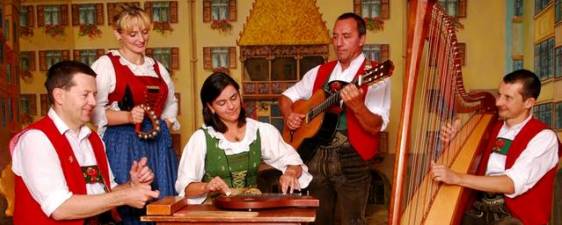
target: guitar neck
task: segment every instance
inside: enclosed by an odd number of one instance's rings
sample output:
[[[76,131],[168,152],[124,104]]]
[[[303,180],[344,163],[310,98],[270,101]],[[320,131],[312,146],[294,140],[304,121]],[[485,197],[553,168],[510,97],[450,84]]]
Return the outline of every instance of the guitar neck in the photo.
[[[311,111],[307,113],[307,117],[309,121],[311,120],[320,114],[326,111],[331,105],[336,103],[340,101],[341,99],[340,95],[340,91],[336,91],[338,92],[333,93],[321,103],[314,107]]]

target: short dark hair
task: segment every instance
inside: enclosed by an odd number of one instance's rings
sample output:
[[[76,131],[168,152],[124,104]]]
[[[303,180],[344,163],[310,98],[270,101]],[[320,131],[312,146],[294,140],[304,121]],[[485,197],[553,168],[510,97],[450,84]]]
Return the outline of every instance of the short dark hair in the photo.
[[[528,70],[523,69],[519,69],[508,74],[503,77],[503,82],[507,84],[513,84],[518,82],[522,84],[521,94],[524,100],[530,97],[537,99],[540,93],[541,89],[541,84],[540,80],[536,74]]]
[[[50,67],[47,73],[47,78],[44,84],[47,90],[48,100],[49,98],[50,103],[54,103],[53,95],[52,91],[56,88],[67,90],[76,84],[73,81],[74,74],[81,73],[91,76],[95,78],[96,74],[89,66],[81,62],[75,61],[66,61],[62,61],[55,64]]]
[[[239,85],[233,78],[226,74],[221,72],[215,72],[208,77],[204,82],[201,89],[200,96],[202,104],[203,109],[202,111],[205,125],[213,127],[213,129],[219,132],[224,133],[228,130],[226,126],[215,113],[212,112],[208,105],[212,103],[221,93],[227,86],[232,85],[239,93]],[[238,126],[240,127],[246,123],[246,113],[243,105],[241,105],[240,113],[238,120]],[[241,102],[241,96],[240,99]]]
[[[338,20],[352,19],[356,21],[357,27],[358,32],[360,36],[362,36],[366,35],[366,25],[364,19],[360,16],[356,14],[351,12],[347,12],[340,15],[337,19]]]

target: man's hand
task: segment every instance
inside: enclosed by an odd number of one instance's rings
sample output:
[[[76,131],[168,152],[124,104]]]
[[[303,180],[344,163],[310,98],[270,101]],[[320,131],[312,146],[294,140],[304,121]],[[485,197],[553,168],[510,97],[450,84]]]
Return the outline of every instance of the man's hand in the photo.
[[[292,112],[291,112],[287,118],[285,118],[286,125],[289,129],[293,130],[297,129],[302,126],[302,124],[305,118],[305,115]]]
[[[451,184],[458,185],[460,182],[460,175],[443,165],[437,164],[433,161],[431,163],[431,174],[434,181],[443,182],[447,184]]]
[[[142,157],[137,163],[136,159],[133,163],[129,173],[130,175],[130,179],[131,185],[139,185],[143,184],[150,185],[154,179],[154,175],[152,171],[148,166],[147,163],[147,159],[146,157]]]
[[[453,122],[451,123],[447,123],[441,127],[440,134],[440,139],[443,143],[448,144],[456,135],[460,129],[462,124],[460,118],[455,118]]]
[[[284,173],[279,179],[279,183],[281,187],[281,190],[283,194],[289,193],[292,194],[294,189],[295,190],[300,190],[300,185],[298,179],[302,173],[302,169],[300,165],[295,166],[293,164],[292,166],[288,166]]]
[[[151,190],[151,186],[146,184],[137,184],[139,185],[130,186],[125,189],[121,189],[122,193],[125,193],[125,204],[136,208],[142,208],[145,206],[146,202],[153,199],[158,198],[158,197],[160,193],[158,190],[153,191]]]
[[[130,112],[130,114],[129,121],[134,124],[138,124],[142,122],[144,118],[144,110],[139,106],[141,105],[138,105],[134,107],[133,108]]]
[[[354,112],[358,112],[362,109],[366,107],[362,98],[361,99],[362,94],[362,90],[357,88],[354,84],[350,84],[348,85],[347,85],[341,90],[340,95],[342,99],[346,106]]]
[[[220,177],[216,176],[205,185],[205,192],[209,193],[210,192],[215,192],[219,191],[227,195],[227,196],[230,195],[231,192],[229,187],[228,186]]]

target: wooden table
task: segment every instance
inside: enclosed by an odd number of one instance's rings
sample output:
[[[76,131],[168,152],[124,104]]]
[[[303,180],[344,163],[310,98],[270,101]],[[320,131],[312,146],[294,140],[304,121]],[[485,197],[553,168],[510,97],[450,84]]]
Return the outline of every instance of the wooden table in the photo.
[[[155,222],[160,225],[201,224],[199,225],[220,224],[226,225],[241,224],[266,225],[281,224],[286,225],[293,224],[291,225],[304,224],[314,222],[316,214],[315,208],[297,208],[293,207],[289,208],[270,209],[255,211],[227,211],[215,208],[213,205],[187,205],[187,200],[177,197],[168,197],[153,203],[147,205],[147,215],[142,217],[140,221]]]

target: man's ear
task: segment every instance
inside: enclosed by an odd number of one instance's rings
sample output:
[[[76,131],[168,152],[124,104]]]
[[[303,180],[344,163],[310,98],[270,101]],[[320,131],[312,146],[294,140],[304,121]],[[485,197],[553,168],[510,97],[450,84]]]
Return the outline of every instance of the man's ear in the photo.
[[[54,102],[51,104],[55,104],[60,105],[64,100],[64,94],[65,90],[61,88],[54,88],[52,92]]]
[[[524,105],[526,109],[531,109],[536,103],[536,99],[534,97],[530,97],[528,98],[524,101]]]

